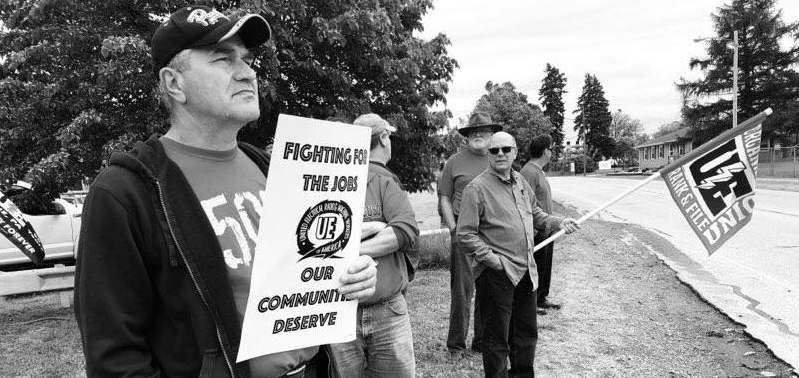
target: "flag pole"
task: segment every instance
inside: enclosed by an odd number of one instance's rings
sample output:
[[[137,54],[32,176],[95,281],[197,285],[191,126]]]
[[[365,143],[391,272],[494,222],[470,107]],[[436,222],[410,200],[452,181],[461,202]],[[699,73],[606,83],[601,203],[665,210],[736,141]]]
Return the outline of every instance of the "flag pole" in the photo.
[[[609,200],[592,211],[586,214],[576,221],[577,224],[580,224],[598,213],[613,204],[652,181],[661,175],[658,173],[654,173],[639,183],[624,192]],[[542,242],[535,245],[533,251],[533,252],[537,251],[558,238],[565,234],[565,230],[560,230]]]
[[[740,130],[749,128],[754,124],[759,124],[768,116],[773,112],[771,108],[768,108],[763,111],[730,130],[728,130],[676,160],[667,166],[660,169],[660,171],[653,174],[638,184],[613,198],[589,213],[577,220],[576,223],[580,224],[594,215],[620,200],[653,180],[672,167],[682,165],[687,161],[705,153],[715,147],[715,141],[729,138]],[[534,246],[533,252],[537,251],[566,233],[564,230],[560,230],[542,242]]]

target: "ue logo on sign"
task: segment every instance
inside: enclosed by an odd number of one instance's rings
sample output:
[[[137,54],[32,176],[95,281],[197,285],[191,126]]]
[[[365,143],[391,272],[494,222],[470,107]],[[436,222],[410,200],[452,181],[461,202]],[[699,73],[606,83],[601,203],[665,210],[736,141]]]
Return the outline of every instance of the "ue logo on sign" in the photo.
[[[315,238],[319,241],[331,240],[335,239],[337,231],[337,226],[341,217],[337,214],[333,215],[325,215],[317,217],[314,222],[315,226],[312,223],[312,228],[316,230],[314,234]]]
[[[297,245],[301,256],[300,260],[308,258],[341,258],[335,254],[344,249],[350,239],[352,228],[352,211],[345,201],[324,200],[309,208],[302,216],[296,230]]]

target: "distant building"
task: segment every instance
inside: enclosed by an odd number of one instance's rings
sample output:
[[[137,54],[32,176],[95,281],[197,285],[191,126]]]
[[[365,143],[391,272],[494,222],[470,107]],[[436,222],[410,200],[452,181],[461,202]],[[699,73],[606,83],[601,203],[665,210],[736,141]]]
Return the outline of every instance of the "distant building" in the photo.
[[[689,152],[693,149],[693,142],[691,138],[686,137],[690,129],[686,127],[653,139],[642,144],[634,147],[638,153],[639,169],[658,169],[670,163]]]

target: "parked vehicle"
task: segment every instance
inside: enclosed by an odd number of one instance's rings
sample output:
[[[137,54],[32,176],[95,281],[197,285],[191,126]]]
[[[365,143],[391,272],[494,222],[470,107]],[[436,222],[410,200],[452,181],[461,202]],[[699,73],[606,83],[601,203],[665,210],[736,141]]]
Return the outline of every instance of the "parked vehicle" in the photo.
[[[54,201],[51,207],[55,214],[37,215],[28,214],[22,209],[23,216],[31,225],[40,238],[45,251],[45,256],[43,266],[50,266],[56,263],[74,264],[77,247],[77,242],[80,230],[82,206],[86,191],[75,191],[66,193]],[[0,235],[0,271],[9,271],[34,268],[32,261],[17,247],[8,239]],[[4,194],[12,198],[21,191],[31,190],[25,186],[11,185],[4,190]]]

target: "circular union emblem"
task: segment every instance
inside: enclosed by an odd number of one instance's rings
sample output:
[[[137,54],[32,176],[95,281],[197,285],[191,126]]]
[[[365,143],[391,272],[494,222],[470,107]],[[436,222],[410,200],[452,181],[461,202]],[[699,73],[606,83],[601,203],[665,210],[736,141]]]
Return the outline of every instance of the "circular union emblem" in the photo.
[[[341,258],[335,253],[344,249],[350,239],[352,224],[352,215],[350,207],[343,201],[324,200],[308,209],[301,218],[296,230],[297,244],[299,249],[298,253],[302,256],[298,261],[308,258]]]

